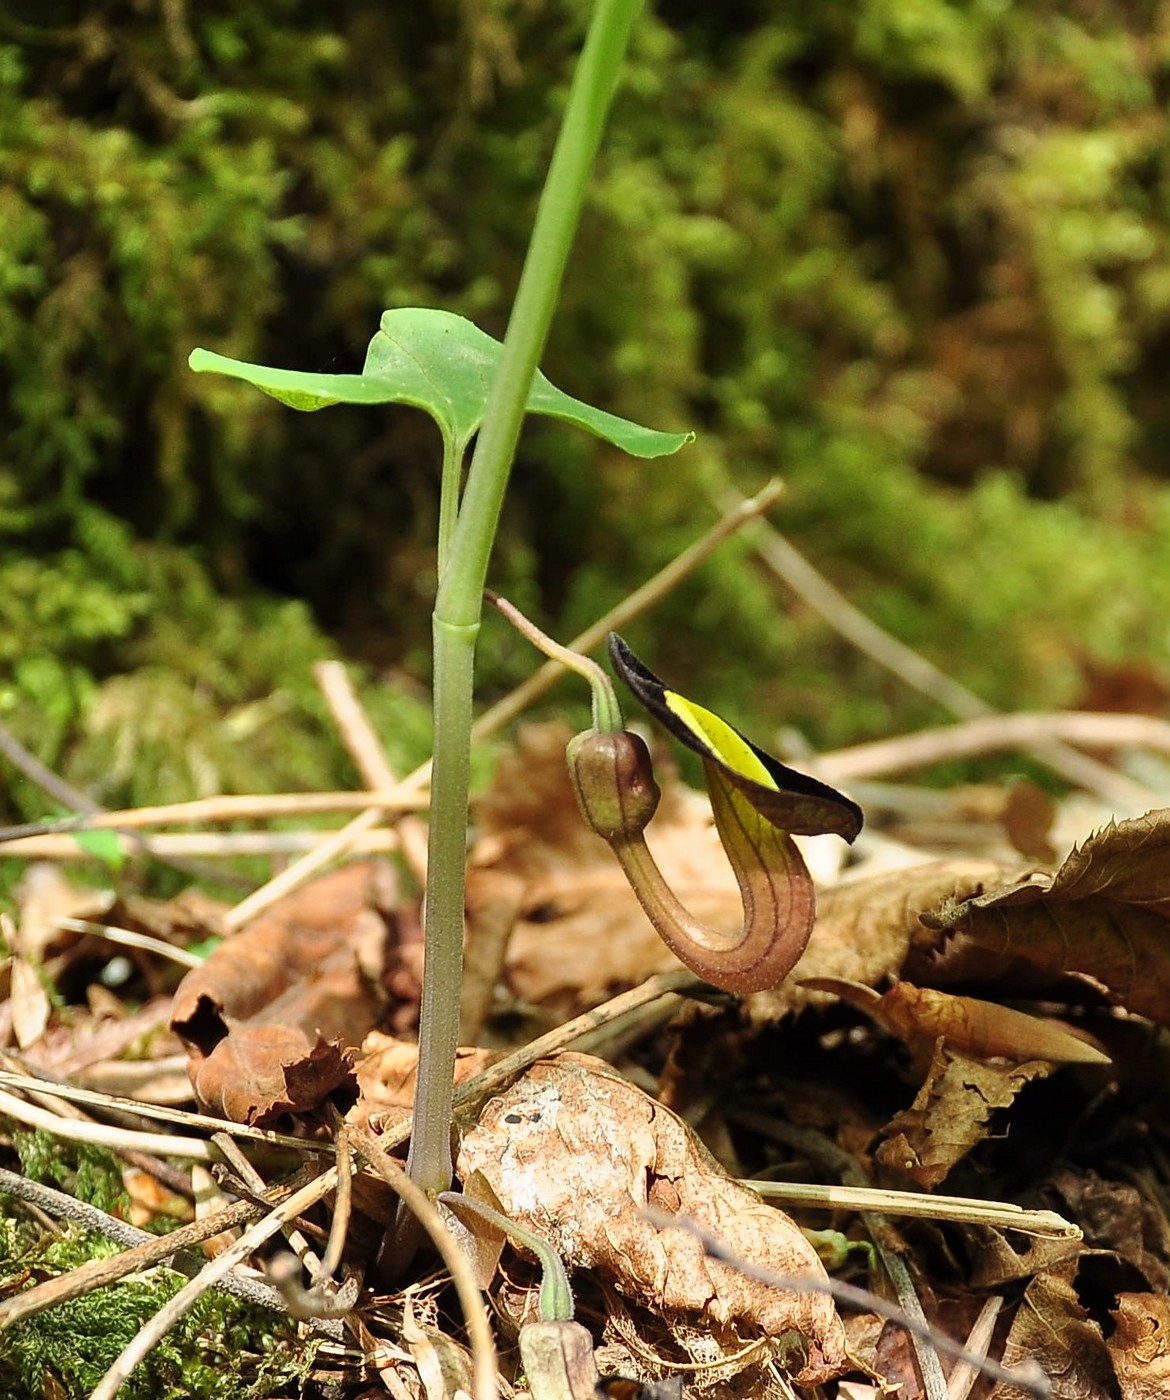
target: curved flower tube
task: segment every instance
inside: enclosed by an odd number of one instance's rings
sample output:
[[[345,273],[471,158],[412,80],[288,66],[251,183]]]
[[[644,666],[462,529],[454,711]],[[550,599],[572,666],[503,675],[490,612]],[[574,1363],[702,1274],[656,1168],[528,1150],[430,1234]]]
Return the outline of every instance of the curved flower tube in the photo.
[[[776,986],[793,968],[808,942],[815,915],[814,883],[790,834],[836,833],[852,842],[864,821],[857,804],[823,783],[785,767],[709,711],[667,688],[614,633],[608,647],[615,668],[640,701],[681,740],[703,758],[715,823],[740,887],[744,916],[739,932],[715,930],[688,913],[662,875],[642,835],[659,801],[649,754],[641,740],[626,731],[579,734],[569,746],[568,759],[578,800],[587,823],[608,841],[655,930],[686,966],[715,985],[740,995]]]

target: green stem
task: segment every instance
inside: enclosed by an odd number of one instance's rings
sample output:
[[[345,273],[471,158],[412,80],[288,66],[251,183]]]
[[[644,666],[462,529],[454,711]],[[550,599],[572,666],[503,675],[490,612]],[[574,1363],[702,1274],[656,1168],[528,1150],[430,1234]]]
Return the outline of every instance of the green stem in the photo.
[[[457,444],[447,431],[443,432],[443,457],[437,539],[437,574],[440,582],[446,571],[451,555],[459,508],[459,496],[463,458],[466,448],[466,442]]]
[[[466,827],[474,651],[489,557],[531,383],[546,340],[589,175],[626,46],[641,0],[597,0],[540,202],[497,373],[488,398],[435,607],[434,751],[418,1087],[408,1170],[417,1184],[432,1194],[445,1190],[451,1179],[450,1132],[453,1069],[457,1039],[462,959]]]
[[[605,733],[617,733],[624,728],[620,707],[612,682],[598,663],[582,653],[561,645],[547,635],[505,598],[488,589],[484,595],[520,633],[545,655],[585,679],[591,686],[593,726],[595,730]]]

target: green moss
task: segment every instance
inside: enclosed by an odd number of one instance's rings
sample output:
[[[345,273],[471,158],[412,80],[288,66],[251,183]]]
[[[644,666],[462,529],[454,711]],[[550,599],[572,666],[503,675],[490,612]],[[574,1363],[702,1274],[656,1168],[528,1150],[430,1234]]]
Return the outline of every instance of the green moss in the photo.
[[[570,392],[642,421],[701,430],[700,445],[666,464],[640,464],[558,429],[525,432],[492,577],[546,627],[567,636],[647,576],[711,520],[706,487],[726,472],[747,490],[778,471],[791,485],[777,522],[860,605],[994,703],[1027,707],[1075,700],[1087,668],[1129,659],[1166,671],[1165,333],[1170,296],[1170,175],[1155,18],[1116,3],[1078,14],[1020,4],[872,0],[807,8],[665,6],[640,21],[544,366]],[[301,0],[260,8],[229,0],[182,17],[103,0],[85,33],[0,21],[0,365],[14,409],[0,432],[0,716],[47,761],[110,803],[354,780],[308,673],[312,660],[338,650],[367,664],[371,695],[388,670],[426,684],[438,468],[436,435],[420,414],[337,409],[305,419],[237,386],[184,370],[192,344],[295,368],[355,369],[384,306],[443,305],[501,333],[585,11],[578,0],[397,7],[356,0],[325,10]],[[825,744],[941,717],[810,619],[741,549],[728,548],[659,613],[638,645],[674,668],[678,683],[758,727],[792,718]],[[374,702],[387,741],[409,767],[426,743],[411,682]],[[481,648],[482,694],[492,698],[527,670],[531,656],[493,630]],[[8,800],[18,816],[43,809],[23,785]]]
[[[273,1314],[217,1293],[208,1293],[137,1367],[120,1394],[131,1400],[246,1400],[250,1397],[299,1396],[316,1347],[297,1338],[294,1329]],[[156,1269],[41,1312],[8,1331],[0,1358],[0,1387],[11,1400],[41,1400],[56,1380],[67,1400],[84,1400],[145,1322],[187,1281],[170,1270]],[[116,1247],[68,1227],[60,1237],[45,1237],[0,1217],[0,1279],[16,1281],[30,1269],[39,1278],[65,1272],[90,1259],[116,1253]]]

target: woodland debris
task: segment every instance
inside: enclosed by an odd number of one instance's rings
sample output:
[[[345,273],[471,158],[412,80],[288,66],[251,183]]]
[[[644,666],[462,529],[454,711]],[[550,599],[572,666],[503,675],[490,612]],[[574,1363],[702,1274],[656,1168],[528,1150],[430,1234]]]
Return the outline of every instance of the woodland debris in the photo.
[[[456,1167],[461,1177],[481,1171],[510,1217],[549,1240],[570,1268],[591,1268],[623,1293],[666,1316],[677,1314],[722,1335],[728,1358],[752,1338],[797,1333],[804,1339],[801,1362],[793,1364],[794,1381],[818,1385],[844,1370],[844,1331],[831,1300],[822,1294],[789,1294],[765,1287],[728,1266],[707,1258],[699,1241],[686,1231],[656,1230],[641,1214],[647,1206],[689,1217],[719,1235],[735,1253],[781,1275],[825,1277],[819,1258],[792,1221],[722,1173],[679,1119],[593,1057],[565,1054],[538,1064],[507,1092],[489,1103],[463,1142]]]

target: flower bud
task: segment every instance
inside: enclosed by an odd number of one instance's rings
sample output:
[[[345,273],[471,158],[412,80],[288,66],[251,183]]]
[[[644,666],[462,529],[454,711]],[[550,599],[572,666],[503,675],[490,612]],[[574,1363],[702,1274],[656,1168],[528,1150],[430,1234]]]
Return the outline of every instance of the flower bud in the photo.
[[[627,731],[605,732],[590,730],[575,736],[568,744],[566,754],[571,780],[584,820],[591,829],[608,841],[640,834],[657,810],[660,792],[654,778],[649,751],[641,738]]]

